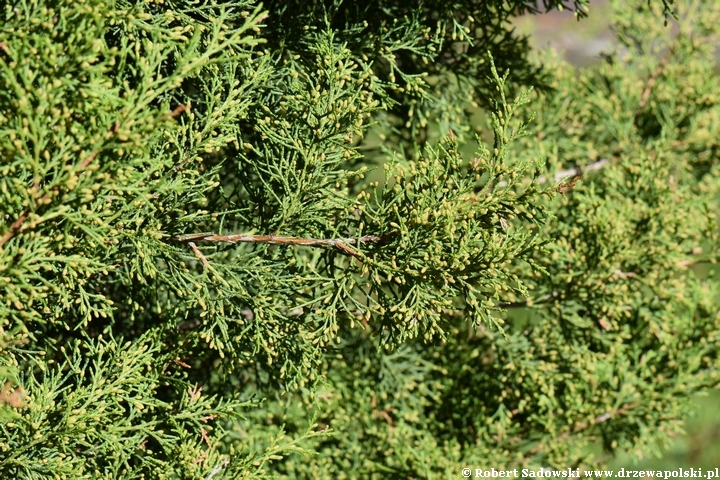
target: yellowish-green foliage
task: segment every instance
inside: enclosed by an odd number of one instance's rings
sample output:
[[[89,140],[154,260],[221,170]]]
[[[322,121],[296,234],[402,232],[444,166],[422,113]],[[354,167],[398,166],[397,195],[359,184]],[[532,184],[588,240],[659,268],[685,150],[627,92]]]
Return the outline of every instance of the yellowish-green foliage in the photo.
[[[353,2],[331,1],[18,1],[0,3],[0,472],[3,478],[212,479],[229,478],[457,478],[463,468],[591,468],[603,463],[588,446],[600,443],[606,452],[658,452],[687,415],[693,394],[718,386],[720,323],[715,282],[696,274],[698,266],[716,262],[718,242],[714,205],[720,184],[720,90],[712,50],[720,24],[720,9],[712,2],[616,1],[613,23],[620,46],[597,66],[578,70],[550,56],[534,62],[525,39],[511,34],[511,16],[561,7],[560,1]],[[472,158],[459,153],[477,127],[471,120],[479,108],[488,118]],[[582,20],[588,1],[565,2]]]

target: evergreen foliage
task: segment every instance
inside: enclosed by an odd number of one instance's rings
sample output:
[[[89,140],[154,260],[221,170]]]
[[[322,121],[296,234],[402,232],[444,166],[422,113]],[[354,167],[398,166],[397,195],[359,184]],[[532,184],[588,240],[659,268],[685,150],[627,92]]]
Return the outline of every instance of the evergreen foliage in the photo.
[[[569,6],[583,22],[588,0],[408,2],[157,0],[17,0],[0,4],[0,472],[3,478],[213,479],[228,478],[458,478],[462,468],[593,468],[607,461],[591,448],[659,454],[691,410],[693,395],[720,385],[718,285],[701,270],[717,260],[718,230],[715,205],[720,185],[720,92],[713,47],[720,29],[720,7],[714,2],[614,1],[613,25],[619,44],[598,66],[578,69],[549,54],[537,54],[511,30],[510,18]],[[474,156],[464,154],[475,136]]]

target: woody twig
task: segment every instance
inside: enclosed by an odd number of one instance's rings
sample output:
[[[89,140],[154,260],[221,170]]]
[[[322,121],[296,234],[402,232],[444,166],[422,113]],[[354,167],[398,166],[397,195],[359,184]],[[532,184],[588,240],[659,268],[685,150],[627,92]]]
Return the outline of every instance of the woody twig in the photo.
[[[377,244],[385,240],[385,237],[374,235],[366,235],[359,238],[340,238],[326,239],[291,237],[270,235],[236,234],[220,235],[203,233],[199,234],[181,235],[174,238],[182,242],[188,242],[197,255],[197,248],[194,242],[239,243],[246,243],[312,247],[330,249],[335,249],[346,255],[360,258],[363,256],[350,245],[354,245],[370,243]]]
[[[200,259],[204,266],[208,266],[209,262],[206,258],[198,248],[194,242],[188,242],[189,245],[198,259]]]

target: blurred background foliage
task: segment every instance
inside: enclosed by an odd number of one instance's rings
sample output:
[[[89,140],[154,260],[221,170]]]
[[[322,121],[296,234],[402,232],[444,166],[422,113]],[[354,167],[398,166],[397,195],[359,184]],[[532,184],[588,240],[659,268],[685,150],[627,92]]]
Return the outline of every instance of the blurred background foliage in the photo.
[[[516,33],[529,36],[529,43],[533,48],[543,50],[552,49],[568,61],[578,66],[589,66],[599,64],[602,59],[602,55],[615,47],[614,36],[609,27],[609,21],[611,17],[611,7],[608,1],[601,0],[592,2],[589,16],[578,22],[572,11],[554,11],[544,15],[527,15],[515,19]],[[623,454],[607,459],[610,468],[616,470],[621,468],[632,469],[660,469],[686,467],[709,469],[720,465],[720,390],[715,390],[704,396],[696,398],[698,409],[685,423],[685,435],[676,437],[670,447],[661,458]],[[720,279],[720,272],[711,270],[706,264],[697,272],[704,277],[711,276]],[[596,453],[599,458],[603,457],[602,450],[598,444]],[[720,57],[720,46],[717,47],[716,56]],[[720,67],[716,66],[716,74],[720,75]]]

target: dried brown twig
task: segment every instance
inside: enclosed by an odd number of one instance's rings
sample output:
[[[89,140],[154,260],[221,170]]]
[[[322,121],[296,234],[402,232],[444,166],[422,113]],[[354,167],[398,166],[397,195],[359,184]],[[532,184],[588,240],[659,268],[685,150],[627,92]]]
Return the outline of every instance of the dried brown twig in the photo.
[[[219,235],[208,233],[199,234],[181,235],[174,238],[182,242],[188,242],[193,247],[195,242],[241,243],[270,244],[277,245],[313,247],[331,249],[336,249],[344,254],[358,258],[362,256],[357,250],[353,249],[350,245],[354,245],[368,243],[381,243],[388,236],[366,235],[359,238],[345,238],[323,239],[291,237],[268,235],[238,234]]]
[[[195,244],[195,242],[238,243],[262,243],[278,245],[315,247],[340,250],[344,254],[358,258],[362,256],[358,251],[351,247],[351,245],[370,243],[378,244],[383,242],[393,234],[381,236],[375,235],[366,235],[359,238],[343,238],[325,239],[289,237],[270,235],[238,234],[218,235],[211,233],[202,233],[176,236],[175,239],[182,242],[187,242],[204,265],[207,265],[207,261]],[[577,181],[579,176],[587,172],[598,170],[610,163],[608,159],[602,159],[584,167],[577,167],[557,172],[553,178],[558,181],[570,176],[574,176],[568,187],[569,188],[574,185],[573,181]],[[547,176],[542,176],[537,179],[540,184],[548,181]],[[500,187],[506,186],[508,182],[502,181],[496,184]]]

